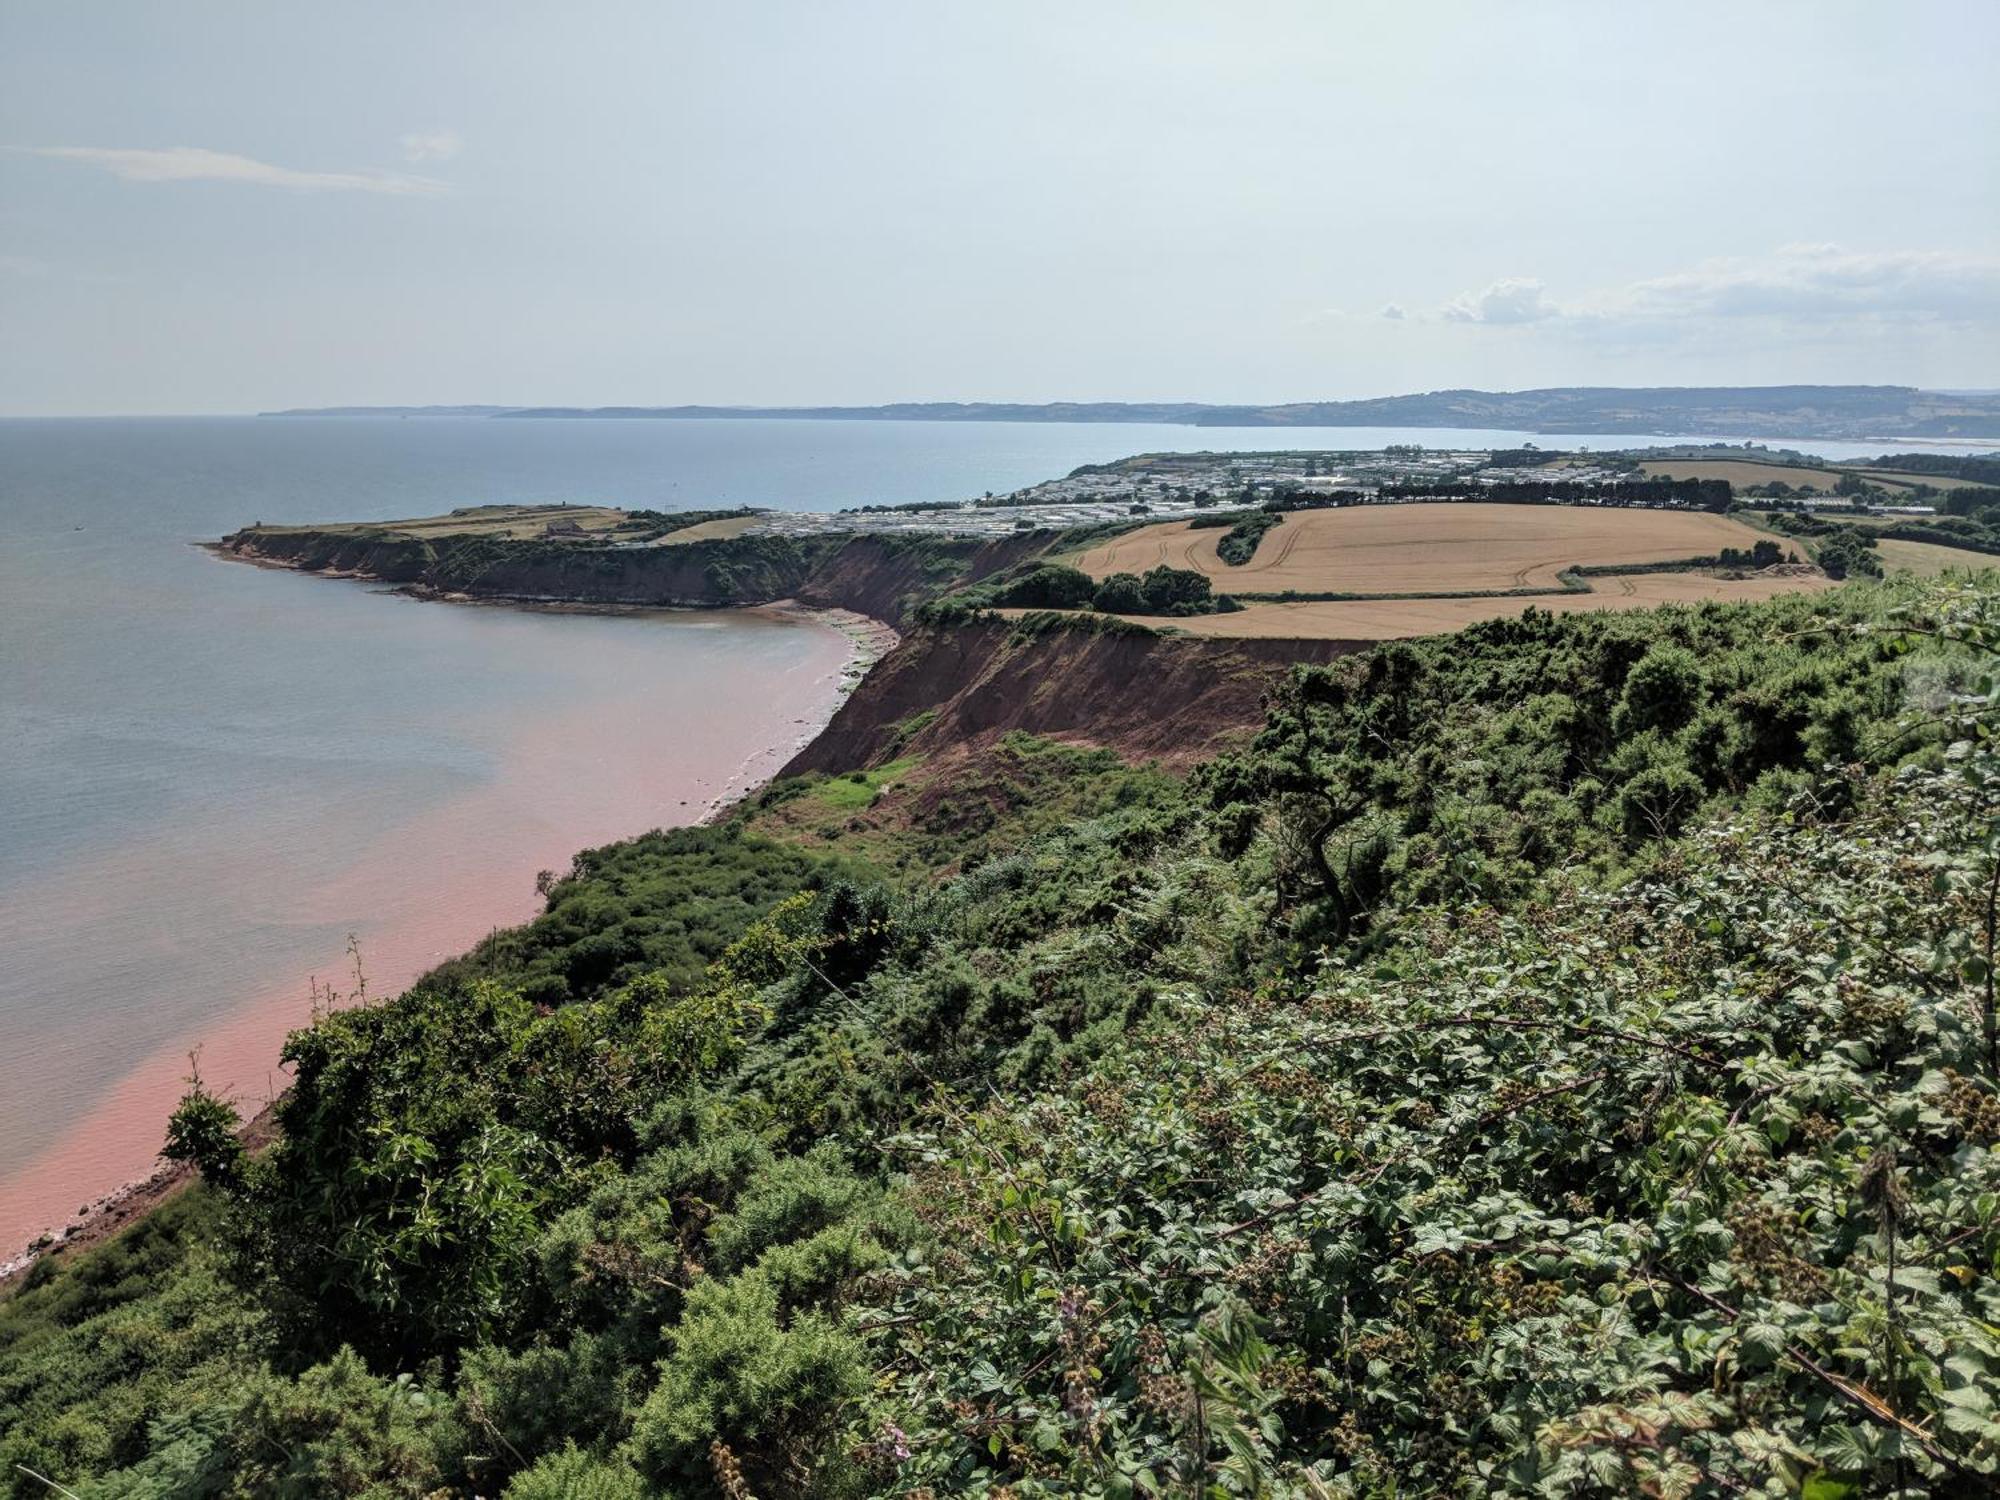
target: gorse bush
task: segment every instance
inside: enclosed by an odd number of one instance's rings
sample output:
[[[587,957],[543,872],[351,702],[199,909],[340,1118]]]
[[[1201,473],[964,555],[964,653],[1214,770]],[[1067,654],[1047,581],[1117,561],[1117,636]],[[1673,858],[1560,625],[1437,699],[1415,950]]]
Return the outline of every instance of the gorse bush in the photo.
[[[1368,655],[1297,673],[1276,699],[1267,728],[1252,748],[1202,768],[1195,783],[1215,810],[1223,849],[1241,854],[1261,831],[1280,905],[1305,941],[1352,939],[1409,904],[1515,899],[1558,863],[1609,875],[1628,867],[1703,811],[1747,800],[1778,807],[1827,766],[1867,756],[1871,734],[1894,759],[1936,749],[1941,727],[1893,728],[1912,672],[1931,668],[1898,652],[1890,637],[1842,629],[1882,606],[1874,595],[1849,604],[1797,599],[1764,606],[1556,616],[1535,608],[1440,639],[1389,644]],[[1940,692],[1962,667],[1938,660]]]
[[[954,879],[877,884],[895,827],[845,862],[768,835],[820,788],[778,789],[727,828],[655,836],[591,853],[548,889],[549,911],[385,1004],[333,1013],[294,1037],[280,1142],[250,1161],[226,1149],[227,1103],[198,1090],[176,1120],[175,1147],[215,1177],[117,1242],[39,1271],[0,1311],[0,1456],[11,1492],[146,1495],[852,1496],[886,1494],[1987,1494],[1999,1465],[2000,1039],[1992,1027],[1996,776],[1984,728],[2000,641],[1993,599],[1971,589],[1859,591],[1776,605],[1506,621],[1294,674],[1257,742],[1203,770],[1186,794],[1075,752],[1012,745],[994,765],[1010,786],[1073,770],[1071,813],[954,822],[949,786],[928,786],[901,848],[947,866],[959,826],[980,842]]]

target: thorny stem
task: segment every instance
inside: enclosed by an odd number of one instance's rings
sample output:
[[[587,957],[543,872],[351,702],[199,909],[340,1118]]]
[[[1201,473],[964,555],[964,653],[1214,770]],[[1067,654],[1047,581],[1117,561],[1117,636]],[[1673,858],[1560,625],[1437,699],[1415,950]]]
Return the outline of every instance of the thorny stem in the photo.
[[[1996,916],[2000,916],[2000,852],[1989,856],[1992,867],[1988,885],[1985,924],[1984,1030],[1987,1072],[1996,1082],[2000,1082],[2000,1018],[1996,1018],[1994,965],[1996,941]]]
[[[1480,1016],[1468,1014],[1389,1026],[1367,1031],[1345,1033],[1324,1039],[1324,1046],[1371,1040],[1413,1030],[1492,1026],[1509,1029],[1564,1031],[1576,1035],[1616,1040],[1677,1054],[1705,1067],[1720,1067],[1722,1061],[1695,1048],[1664,1040],[1610,1028],[1595,1027],[1574,1023],[1514,1017]]]
[[[31,1468],[17,1463],[15,1466],[18,1471],[40,1482],[51,1490],[72,1500],[81,1500],[75,1492]]]
[[[1966,1472],[1963,1464],[1947,1450],[1940,1448],[1925,1430],[1897,1414],[1889,1404],[1865,1386],[1840,1376],[1817,1362],[1796,1343],[1786,1345],[1786,1355],[1803,1369],[1820,1380],[1874,1421],[1898,1431],[1934,1460],[1957,1473]],[[1733,1322],[1740,1316],[1737,1310],[1693,1283],[1667,1272],[1667,1278]]]

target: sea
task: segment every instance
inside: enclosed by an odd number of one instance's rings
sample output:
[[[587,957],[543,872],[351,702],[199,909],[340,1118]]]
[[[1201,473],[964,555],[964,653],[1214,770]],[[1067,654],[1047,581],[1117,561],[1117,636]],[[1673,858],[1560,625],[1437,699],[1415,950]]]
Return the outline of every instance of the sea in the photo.
[[[779,767],[835,708],[852,643],[824,625],[758,611],[595,616],[423,603],[359,582],[321,579],[218,560],[196,546],[246,524],[408,518],[475,504],[570,501],[670,509],[746,505],[805,510],[971,498],[1137,452],[1328,447],[1633,447],[1647,438],[1425,429],[1225,429],[1113,424],[251,417],[231,418],[0,420],[0,1261],[153,1167],[166,1114],[192,1071],[251,1113],[283,1087],[279,1045],[327,997],[390,996],[431,965],[536,910],[535,878],[584,848],[696,818]],[[1885,445],[1798,443],[1827,458],[1867,456]]]

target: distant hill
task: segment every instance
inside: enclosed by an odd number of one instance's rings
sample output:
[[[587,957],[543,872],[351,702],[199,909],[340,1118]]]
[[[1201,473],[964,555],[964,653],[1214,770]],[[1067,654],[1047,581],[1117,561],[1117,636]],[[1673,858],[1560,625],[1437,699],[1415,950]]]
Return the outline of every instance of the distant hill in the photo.
[[[511,418],[690,419],[769,419],[1154,423],[1200,426],[1485,428],[1547,432],[1865,439],[1884,438],[2000,438],[2000,394],[1930,391],[1904,386],[1792,386],[1760,387],[1554,388],[1509,393],[1462,389],[1349,401],[1238,405],[1195,403],[1056,402],[1046,404],[931,402],[860,406],[749,407],[688,405],[659,407],[342,407],[266,413],[281,416],[491,416]]]

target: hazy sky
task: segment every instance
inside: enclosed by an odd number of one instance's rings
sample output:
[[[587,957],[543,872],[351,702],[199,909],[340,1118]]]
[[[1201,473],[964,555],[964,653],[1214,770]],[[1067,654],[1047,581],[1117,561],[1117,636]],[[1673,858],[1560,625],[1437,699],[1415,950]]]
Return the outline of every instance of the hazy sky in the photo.
[[[673,3],[82,3],[0,0],[0,413],[207,412],[332,403],[859,403],[903,399],[1313,399],[1468,385],[1863,382],[2000,387],[2000,0],[1365,3],[956,3]]]

